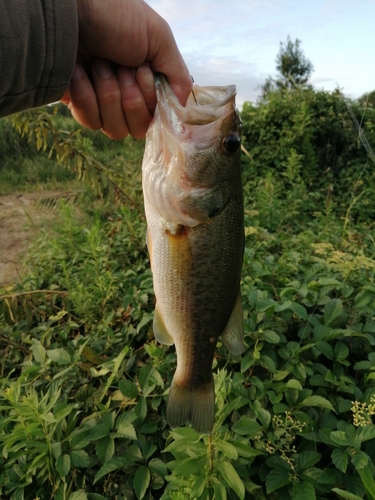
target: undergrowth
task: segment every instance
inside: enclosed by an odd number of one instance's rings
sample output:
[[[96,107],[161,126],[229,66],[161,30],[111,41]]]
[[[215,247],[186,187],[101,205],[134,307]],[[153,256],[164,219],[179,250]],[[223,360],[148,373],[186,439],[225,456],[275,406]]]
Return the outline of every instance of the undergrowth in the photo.
[[[30,272],[21,283],[0,292],[0,497],[5,499],[110,500],[154,499],[171,500],[199,499],[208,500],[243,499],[272,500],[375,499],[375,314],[375,272],[372,174],[359,159],[345,180],[326,179],[322,172],[311,182],[312,165],[305,163],[308,146],[299,150],[300,135],[287,146],[282,137],[273,143],[272,158],[281,155],[277,168],[264,162],[261,149],[249,139],[245,106],[243,114],[246,148],[251,158],[244,156],[245,226],[246,243],[241,288],[244,313],[246,352],[234,359],[219,341],[213,366],[216,394],[216,419],[212,435],[199,435],[187,426],[172,430],[166,424],[166,400],[176,363],[175,348],[158,345],[152,334],[154,298],[145,239],[145,220],[139,209],[139,192],[129,191],[133,200],[78,212],[62,201],[55,229],[37,240],[28,258]],[[355,184],[361,173],[365,192],[356,200]],[[136,161],[126,174],[135,179],[139,173]],[[262,123],[262,133],[285,130]]]

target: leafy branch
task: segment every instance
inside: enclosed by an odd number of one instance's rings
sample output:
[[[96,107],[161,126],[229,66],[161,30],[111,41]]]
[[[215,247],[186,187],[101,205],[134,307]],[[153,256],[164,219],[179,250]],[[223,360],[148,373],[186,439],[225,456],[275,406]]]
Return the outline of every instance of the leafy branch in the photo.
[[[73,132],[57,129],[53,121],[53,116],[42,110],[31,110],[15,115],[11,122],[22,137],[28,137],[29,142],[34,141],[38,151],[48,152],[49,158],[55,155],[57,162],[76,172],[78,180],[85,181],[96,194],[102,196],[105,189],[111,186],[126,200],[127,204],[143,215],[143,211],[139,204],[126,193],[125,176],[120,174],[97,159],[90,151],[92,145],[90,140],[82,136],[80,128]]]

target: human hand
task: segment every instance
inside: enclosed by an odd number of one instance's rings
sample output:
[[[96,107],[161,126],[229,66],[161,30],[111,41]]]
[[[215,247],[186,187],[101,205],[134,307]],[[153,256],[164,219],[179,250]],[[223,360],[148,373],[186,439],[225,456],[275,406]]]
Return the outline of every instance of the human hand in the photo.
[[[113,139],[120,139],[130,134],[137,139],[145,135],[156,105],[156,97],[153,71],[163,72],[181,103],[185,104],[192,87],[191,77],[178,49],[168,24],[142,0],[76,0],[79,20],[79,43],[77,61],[70,84],[61,101],[68,105],[74,117],[79,123],[92,129],[102,129],[104,133]]]

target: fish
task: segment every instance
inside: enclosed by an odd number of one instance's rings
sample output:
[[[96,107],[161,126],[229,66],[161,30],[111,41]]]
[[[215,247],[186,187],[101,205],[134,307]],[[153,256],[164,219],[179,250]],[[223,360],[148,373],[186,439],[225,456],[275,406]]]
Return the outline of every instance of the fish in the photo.
[[[147,228],[147,241],[156,300],[153,322],[154,336],[159,343],[166,345],[176,344],[177,365],[169,391],[166,415],[169,426],[173,428],[189,423],[197,433],[211,434],[215,421],[215,397],[212,367],[217,342],[219,337],[232,355],[239,356],[244,350],[243,317],[240,288],[244,241],[244,214],[240,159],[241,149],[241,121],[235,104],[236,86],[200,86],[195,84],[186,106],[182,107],[163,74],[155,76],[157,103],[153,119],[147,132],[142,168],[142,182]]]

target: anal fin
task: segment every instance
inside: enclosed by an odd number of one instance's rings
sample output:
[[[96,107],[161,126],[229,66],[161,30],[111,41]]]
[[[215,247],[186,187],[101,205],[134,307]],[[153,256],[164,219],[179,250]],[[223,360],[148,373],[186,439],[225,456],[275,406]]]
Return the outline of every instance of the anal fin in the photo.
[[[167,345],[173,345],[174,341],[172,337],[167,330],[159,310],[157,303],[156,305],[154,313],[153,327],[154,335],[157,341],[162,344]]]
[[[243,315],[242,305],[240,292],[239,292],[236,299],[231,315],[225,328],[221,335],[221,338],[224,344],[233,356],[237,356],[243,353],[245,349],[243,337],[244,336]]]

